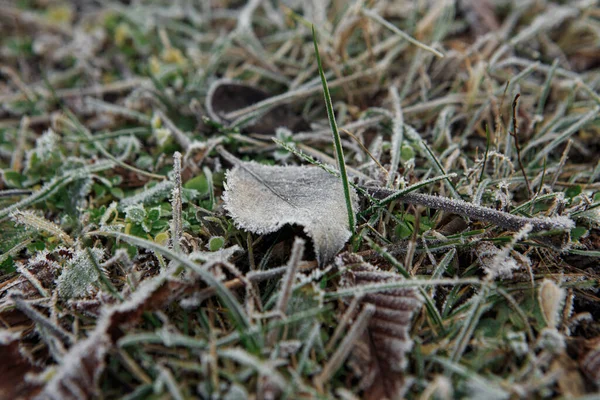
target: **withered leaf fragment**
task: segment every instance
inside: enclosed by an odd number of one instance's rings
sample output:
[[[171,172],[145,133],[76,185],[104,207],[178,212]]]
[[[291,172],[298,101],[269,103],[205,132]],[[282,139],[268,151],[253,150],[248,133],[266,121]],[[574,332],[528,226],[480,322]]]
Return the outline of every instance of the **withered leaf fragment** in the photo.
[[[402,399],[406,386],[406,380],[403,372],[407,364],[406,354],[411,350],[413,342],[409,332],[413,315],[420,309],[422,301],[415,288],[399,288],[376,293],[366,293],[361,300],[362,304],[373,304],[376,309],[367,329],[357,343],[350,360],[352,366],[359,371],[361,379],[359,385],[365,394],[364,399],[388,399],[393,400]],[[348,268],[342,277],[342,285],[346,287],[354,287],[359,296],[361,286],[405,279],[394,272],[387,272],[367,263],[359,256],[352,254],[343,256],[340,261]]]
[[[39,372],[40,368],[34,365],[20,352],[19,345],[19,341],[21,337],[21,332],[6,330],[0,331],[0,353],[2,356],[2,361],[0,364],[0,399],[29,399],[41,389],[38,385],[30,384],[25,380],[26,374]]]
[[[600,388],[600,337],[597,337],[590,340],[588,346],[589,350],[584,353],[580,360],[580,368],[592,383],[598,388]]]

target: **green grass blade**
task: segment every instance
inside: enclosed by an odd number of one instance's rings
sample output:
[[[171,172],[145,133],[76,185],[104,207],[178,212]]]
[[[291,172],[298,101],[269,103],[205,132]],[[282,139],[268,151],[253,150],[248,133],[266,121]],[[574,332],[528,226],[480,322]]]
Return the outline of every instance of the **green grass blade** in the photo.
[[[90,166],[66,173],[64,175],[52,178],[49,182],[43,185],[39,190],[34,192],[27,197],[15,203],[0,210],[0,221],[4,220],[7,217],[14,211],[25,208],[42,201],[53,195],[60,189],[77,179],[81,179],[86,177],[93,173],[113,168],[114,163],[105,161]]]
[[[417,144],[419,148],[420,153],[429,161],[437,172],[442,175],[447,175],[441,163],[417,131],[412,127],[406,124],[404,126],[405,133],[408,140]],[[447,187],[450,191],[455,199],[462,199],[456,188],[449,178],[446,181]]]
[[[340,135],[337,127],[330,94],[322,65],[317,42],[315,30],[313,25],[312,30],[313,40],[317,62],[323,88],[327,111],[328,116],[333,135],[337,161],[340,171],[348,215],[348,220],[350,229],[353,235],[355,232],[355,219],[354,212],[352,208],[352,201],[350,195],[350,188],[347,175],[345,161],[342,148]]]
[[[154,179],[163,180],[167,178],[166,176],[151,173],[128,164],[118,159],[108,152],[101,143],[93,140],[93,136],[90,131],[86,128],[70,110],[66,109],[64,111],[68,119],[72,124],[73,129],[94,145],[95,148],[104,156],[118,165],[124,168],[132,171],[138,174]]]

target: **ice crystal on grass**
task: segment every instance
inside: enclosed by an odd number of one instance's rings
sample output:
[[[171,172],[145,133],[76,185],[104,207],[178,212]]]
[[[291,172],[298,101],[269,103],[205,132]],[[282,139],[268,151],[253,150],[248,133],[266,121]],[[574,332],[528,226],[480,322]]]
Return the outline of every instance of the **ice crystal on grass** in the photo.
[[[75,252],[72,259],[67,262],[62,273],[58,279],[57,284],[58,291],[60,296],[67,299],[80,297],[84,297],[92,293],[100,278],[100,272],[85,251],[80,250]],[[103,250],[96,248],[92,248],[90,253],[95,259],[96,263],[100,262],[104,254]]]
[[[219,249],[215,251],[194,251],[187,256],[191,259],[190,260],[203,262],[216,263],[229,261],[233,256],[234,254],[243,250],[240,246],[236,245],[226,248]]]
[[[181,251],[180,247],[183,234],[182,205],[182,179],[181,175],[182,163],[181,165],[182,156],[180,152],[175,152],[174,157],[174,164],[172,177],[173,181],[173,187],[171,200],[172,210],[171,231],[171,245],[174,251],[178,252]]]
[[[243,162],[227,173],[227,186],[224,194],[225,208],[233,218],[237,226],[258,234],[264,234],[277,231],[286,224],[303,226],[307,234],[313,241],[316,256],[319,263],[325,263],[333,258],[351,236],[342,185],[339,179],[318,168],[287,166],[267,166],[252,162]],[[357,209],[357,195],[352,190],[353,209]]]
[[[535,217],[529,218],[516,215],[481,206],[461,200],[410,192],[408,193],[397,193],[403,191],[395,191],[379,187],[374,188],[368,188],[369,194],[375,198],[385,200],[393,196],[398,200],[406,203],[424,206],[468,217],[474,219],[494,224],[500,227],[517,231],[522,230],[525,226],[530,225],[533,232],[556,230],[566,231],[575,227],[575,223],[568,216],[544,217]]]
[[[525,256],[513,250],[514,245],[518,242],[526,238],[533,228],[530,224],[527,224],[517,232],[509,243],[501,249],[498,249],[493,246],[482,245],[487,248],[480,252],[479,256],[484,269],[490,278],[494,279],[498,277],[503,278],[510,278],[513,271],[519,269],[520,264],[530,265],[529,259]],[[515,259],[518,258],[519,262]]]
[[[118,217],[118,213],[117,209],[118,203],[114,201],[106,208],[106,210],[101,217],[99,223],[101,227],[108,225],[109,221],[114,218]]]
[[[52,158],[57,153],[57,146],[61,138],[51,129],[49,129],[37,139],[35,148],[26,153],[26,169],[31,168],[35,161],[44,163]]]
[[[144,190],[139,193],[129,197],[122,199],[120,203],[120,207],[126,207],[132,205],[149,203],[160,199],[167,198],[174,185],[172,181],[165,180],[158,183],[150,188]]]
[[[477,245],[475,252],[484,270],[490,277],[494,278],[498,277],[503,278],[511,278],[513,271],[520,269],[522,265],[530,266],[530,261],[524,256],[514,251],[504,251],[493,244],[488,242],[482,242]]]
[[[67,234],[57,225],[37,215],[30,211],[22,211],[18,210],[10,214],[15,223],[31,227],[37,230],[46,232],[54,235],[61,239],[65,243],[69,245],[73,245],[73,239]]]

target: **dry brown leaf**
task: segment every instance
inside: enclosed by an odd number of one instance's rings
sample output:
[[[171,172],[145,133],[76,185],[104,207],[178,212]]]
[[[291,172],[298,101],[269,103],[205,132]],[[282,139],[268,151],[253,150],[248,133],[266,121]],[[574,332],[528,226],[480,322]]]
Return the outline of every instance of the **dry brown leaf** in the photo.
[[[583,379],[577,367],[577,363],[569,357],[566,353],[562,353],[551,364],[550,370],[557,375],[557,383],[561,394],[569,398],[579,397],[585,393],[585,387]]]
[[[40,387],[29,383],[25,380],[26,374],[39,372],[40,368],[34,365],[20,352],[19,343],[21,337],[21,333],[4,330],[0,332],[0,353],[2,360],[0,363],[0,399],[9,399],[13,400],[24,399],[31,399],[40,389]]]
[[[226,79],[222,79],[213,83],[207,95],[206,102],[206,108],[210,118],[213,120],[226,125],[234,121],[226,116],[227,114],[253,105],[270,97],[268,93],[261,89],[247,84]],[[308,130],[310,127],[306,121],[300,116],[292,112],[287,105],[280,105],[271,109],[245,127],[247,131],[264,134],[274,134],[276,129],[280,127],[284,127],[294,131],[301,131]]]
[[[581,357],[580,362],[580,367],[589,380],[595,384],[597,388],[600,388],[600,337],[598,337],[590,341],[589,350]]]
[[[41,252],[35,257],[30,260],[26,265],[18,263],[18,269],[20,273],[16,278],[4,284],[0,287],[0,317],[4,323],[11,327],[23,324],[29,321],[29,318],[23,314],[20,310],[14,308],[14,304],[9,297],[9,292],[20,292],[24,299],[34,299],[43,297],[40,291],[52,287],[54,281],[58,275],[61,267],[59,262],[72,258],[72,252],[64,248],[60,247],[51,252]],[[40,286],[37,289],[35,285]]]
[[[409,332],[413,315],[421,307],[422,301],[414,288],[391,289],[383,292],[365,294],[360,301],[364,304],[373,304],[376,308],[375,313],[369,323],[368,328],[357,343],[350,360],[359,373],[361,381],[359,385],[365,394],[364,399],[386,399],[395,400],[403,398],[403,394],[406,387],[406,380],[403,372],[407,364],[406,353],[410,351],[413,343]],[[342,259],[343,264],[349,267],[342,277],[342,285],[348,287],[354,287],[358,288],[363,285],[403,280],[401,276],[392,272],[387,272],[365,262],[359,255],[345,255]]]
[[[5,298],[9,291],[18,291],[22,293],[25,298],[30,299],[42,296],[32,282],[31,277],[41,284],[41,286],[47,288],[51,286],[58,275],[60,268],[59,262],[68,259],[72,258],[72,252],[64,248],[60,247],[52,252],[41,252],[35,257],[28,261],[26,265],[18,264],[18,268],[20,273],[16,279],[4,285],[0,289],[0,305]],[[27,275],[31,276],[28,279]]]

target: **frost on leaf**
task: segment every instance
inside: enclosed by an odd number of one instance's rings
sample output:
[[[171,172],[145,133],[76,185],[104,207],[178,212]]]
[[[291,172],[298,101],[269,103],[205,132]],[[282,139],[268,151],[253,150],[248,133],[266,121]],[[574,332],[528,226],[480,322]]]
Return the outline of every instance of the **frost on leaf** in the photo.
[[[234,254],[243,250],[240,246],[234,245],[227,248],[220,249],[216,251],[195,251],[189,254],[189,258],[194,261],[206,262],[213,263],[220,263],[229,261],[234,255]]]
[[[120,201],[120,207],[123,208],[133,205],[140,204],[144,204],[159,200],[168,197],[169,194],[173,187],[173,181],[165,180],[160,182],[149,188],[146,188],[138,193],[132,196],[125,198]]]
[[[317,261],[321,264],[328,262],[339,252],[351,235],[348,223],[348,217],[342,184],[340,179],[318,168],[291,166],[267,166],[252,162],[242,162],[227,173],[227,188],[224,194],[225,208],[233,218],[238,227],[260,234],[275,232],[285,225],[301,225],[313,242]],[[352,190],[353,210],[357,209],[357,195]]]
[[[51,128],[45,132],[37,139],[35,148],[26,152],[26,171],[33,167],[35,163],[45,163],[55,157],[57,157],[60,151],[58,145],[61,139]]]
[[[365,394],[364,399],[381,399],[385,398],[393,400],[403,398],[403,393],[407,385],[403,372],[407,363],[406,354],[411,350],[413,342],[410,337],[411,321],[414,313],[420,309],[422,301],[414,288],[397,288],[375,293],[364,294],[361,299],[362,305],[371,304],[376,307],[375,313],[369,322],[368,328],[357,342],[350,359],[350,364],[358,373],[361,378],[359,385]],[[359,295],[361,286],[403,280],[404,278],[392,272],[383,271],[376,267],[363,261],[362,257],[355,255],[344,255],[340,260],[342,264],[347,266],[348,270],[343,274],[341,284],[346,287],[354,287]]]

